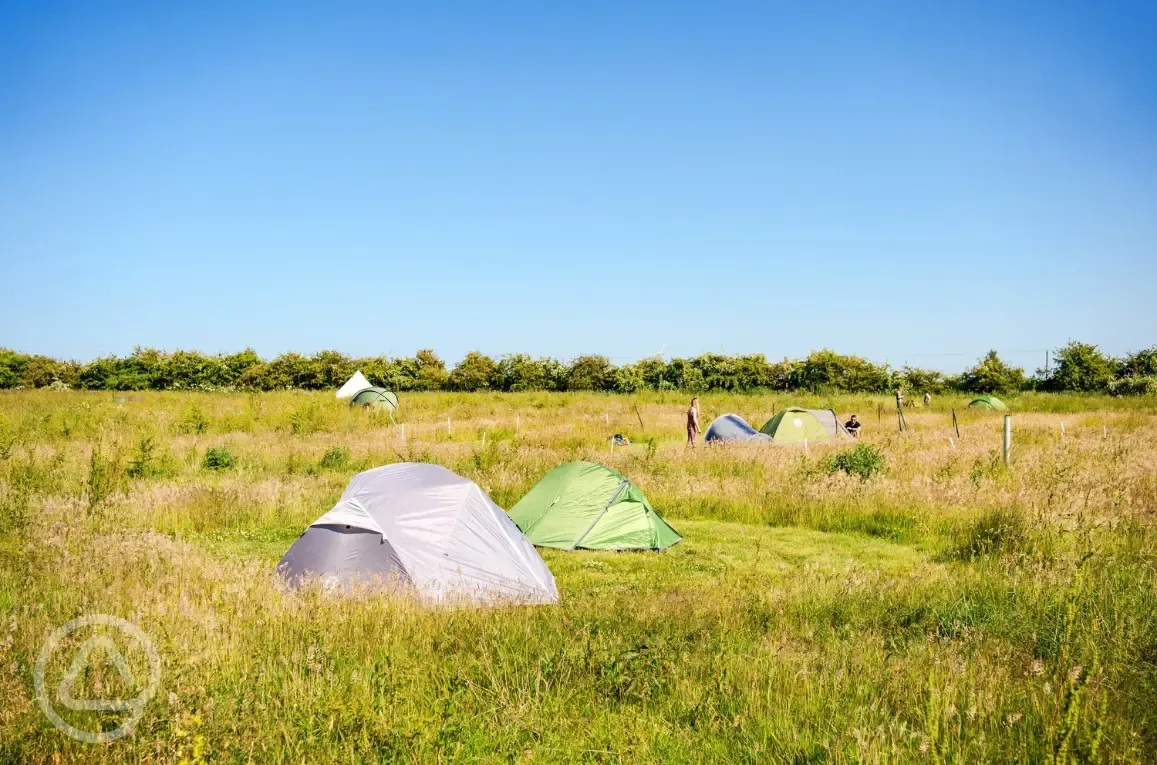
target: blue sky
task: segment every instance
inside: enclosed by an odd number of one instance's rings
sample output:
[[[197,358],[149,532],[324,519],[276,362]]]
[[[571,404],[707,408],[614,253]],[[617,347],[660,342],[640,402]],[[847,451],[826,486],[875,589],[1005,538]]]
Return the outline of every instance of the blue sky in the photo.
[[[597,351],[619,359],[719,351],[799,357],[821,346],[885,361],[957,370],[992,346],[1031,371],[1043,362],[1043,349],[1081,338],[1116,353],[1157,344],[1157,55],[1157,6],[1151,3],[898,2],[760,3],[364,3],[7,3],[0,0],[0,345],[80,360],[145,346],[227,352],[251,346],[263,355],[334,348],[353,354],[406,354],[430,346],[452,361],[473,349],[566,357]]]

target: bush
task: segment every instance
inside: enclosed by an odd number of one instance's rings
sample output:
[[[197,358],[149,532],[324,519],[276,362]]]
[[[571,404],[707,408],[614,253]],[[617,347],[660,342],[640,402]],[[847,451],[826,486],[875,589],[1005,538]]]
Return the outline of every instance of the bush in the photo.
[[[863,481],[869,480],[872,476],[885,474],[887,470],[886,459],[883,453],[875,447],[869,444],[861,443],[851,450],[840,453],[830,458],[826,467],[829,474],[842,471],[849,475],[857,476]]]
[[[349,450],[340,446],[335,446],[330,449],[323,455],[318,464],[320,468],[328,470],[342,470],[346,468],[349,462]]]
[[[1133,396],[1140,396],[1157,395],[1157,376],[1130,376],[1109,382],[1108,391],[1111,395],[1118,396],[1126,395]]]
[[[955,379],[955,386],[964,391],[984,393],[1011,393],[1025,389],[1027,381],[1022,368],[1009,366],[1000,360],[995,350],[991,351],[973,367]]]
[[[1108,389],[1114,380],[1115,372],[1115,363],[1113,359],[1100,352],[1095,345],[1073,341],[1063,348],[1056,351],[1057,368],[1052,371],[1046,382],[1048,390],[1083,392],[1102,392]]]
[[[202,461],[202,468],[209,470],[226,470],[231,469],[235,466],[236,458],[227,446],[209,447]]]

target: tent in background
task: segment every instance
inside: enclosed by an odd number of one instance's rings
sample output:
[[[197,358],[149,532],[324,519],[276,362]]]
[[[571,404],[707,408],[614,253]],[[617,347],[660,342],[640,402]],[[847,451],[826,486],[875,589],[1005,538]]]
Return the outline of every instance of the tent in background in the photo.
[[[554,603],[559,599],[553,577],[542,558],[509,517],[476,484],[436,464],[400,463],[355,474],[337,504],[301,534],[279,563],[278,570],[294,586],[315,577],[328,586],[348,587],[361,583],[378,588],[411,592],[428,601]]]
[[[351,398],[355,396],[359,391],[373,387],[359,370],[336,391],[336,398],[340,399]]]
[[[742,418],[734,414],[725,414],[716,418],[709,426],[705,434],[705,442],[728,442],[759,441],[766,442],[772,440],[769,436],[754,429]]]
[[[788,407],[776,414],[761,428],[761,432],[769,436],[777,443],[801,443],[806,440],[810,443],[814,443],[838,439],[848,435],[844,426],[840,423],[833,410],[811,410],[795,407]]]
[[[534,545],[569,550],[579,548],[595,550],[663,550],[683,539],[654,512],[644,494],[622,475],[602,465],[579,461],[565,464],[547,473],[510,511],[510,516]]]
[[[979,396],[968,404],[969,408],[991,409],[1001,411],[1007,411],[1008,407],[1002,400],[988,394]]]
[[[373,407],[386,409],[392,415],[398,405],[397,395],[392,392],[379,387],[371,387],[358,392],[350,401],[351,406]]]

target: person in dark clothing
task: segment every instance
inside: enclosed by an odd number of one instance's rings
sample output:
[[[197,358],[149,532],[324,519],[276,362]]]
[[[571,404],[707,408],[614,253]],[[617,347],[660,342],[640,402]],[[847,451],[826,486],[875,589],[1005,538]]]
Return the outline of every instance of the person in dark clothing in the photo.
[[[860,435],[861,424],[858,420],[857,415],[853,414],[844,426],[853,438],[858,438]]]

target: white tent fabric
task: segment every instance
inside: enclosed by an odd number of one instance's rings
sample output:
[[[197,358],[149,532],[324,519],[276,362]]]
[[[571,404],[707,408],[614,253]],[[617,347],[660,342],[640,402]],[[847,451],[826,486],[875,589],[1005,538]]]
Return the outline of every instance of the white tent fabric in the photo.
[[[336,398],[341,399],[346,399],[354,397],[359,392],[367,388],[373,387],[364,375],[358,369],[350,379],[339,388],[336,394]]]
[[[321,577],[355,578],[361,569],[369,577],[385,569],[382,560],[370,559],[394,555],[401,566],[399,573],[423,597],[433,601],[462,600],[486,603],[504,602],[553,603],[559,599],[554,579],[542,558],[513,522],[476,484],[438,465],[402,462],[356,474],[335,506],[315,522],[282,559],[281,570],[293,582],[308,571]],[[352,547],[343,531],[356,529],[380,535],[380,548]],[[306,555],[303,540],[317,529],[333,535],[330,546],[313,543]],[[349,557],[368,556],[361,568],[350,565]],[[299,542],[304,548],[295,554]]]

